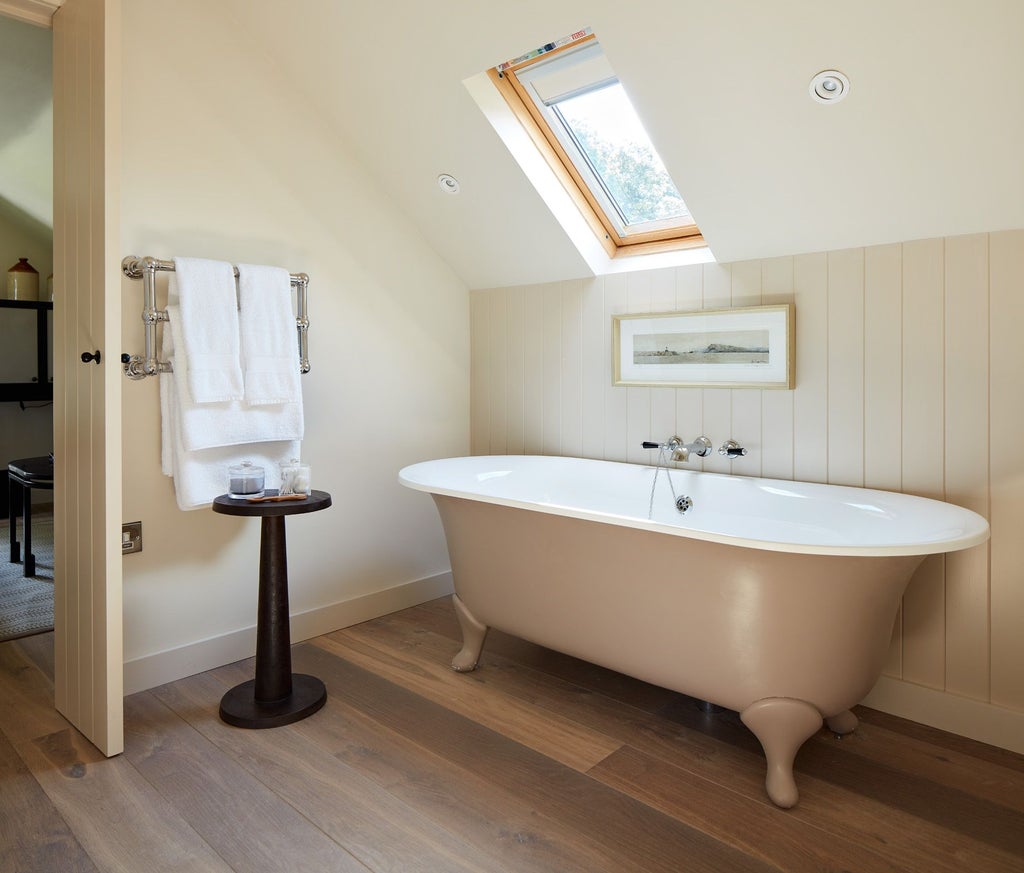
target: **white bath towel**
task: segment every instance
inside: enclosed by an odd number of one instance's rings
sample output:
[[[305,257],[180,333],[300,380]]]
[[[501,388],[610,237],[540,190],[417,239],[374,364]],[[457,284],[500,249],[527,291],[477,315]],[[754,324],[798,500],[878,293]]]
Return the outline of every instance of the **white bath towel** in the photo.
[[[290,277],[287,271],[277,267],[239,264],[239,324],[245,401],[251,405],[259,405],[302,402],[296,325],[291,303]]]
[[[164,354],[174,356],[173,373],[177,402],[177,412],[182,446],[187,452],[217,447],[285,440],[301,440],[304,435],[304,421],[301,400],[296,402],[259,406],[250,406],[244,402],[236,400],[219,403],[192,403],[188,391],[189,360],[177,351],[181,347],[183,327],[178,306],[167,305],[168,322],[164,329]]]
[[[186,409],[192,417],[189,426],[201,429],[203,420],[209,421],[221,414],[231,422],[230,427],[238,427],[237,418],[244,404],[238,401],[222,404],[193,404],[186,389],[187,378],[175,372],[160,374],[161,436],[161,467],[164,474],[173,477],[177,503],[180,509],[189,510],[206,506],[218,495],[226,493],[228,486],[228,468],[246,460],[265,468],[265,483],[267,488],[279,487],[281,464],[301,454],[300,440],[280,439],[190,450],[186,449],[183,428]],[[173,325],[180,320],[177,307],[168,306],[169,323],[164,330],[161,355],[174,369],[185,368],[183,355],[175,354]],[[248,415],[258,415],[261,410],[251,409]],[[228,406],[236,408],[229,412],[225,411]],[[210,430],[215,431],[216,427],[210,424]]]
[[[189,388],[193,402],[207,403],[241,399],[244,391],[240,358],[238,312],[233,267],[225,262],[191,258],[175,258],[174,278],[180,302],[184,345],[176,351],[188,357]]]
[[[173,442],[175,431],[173,416],[176,416],[176,397],[171,396],[174,392],[173,373],[161,372],[158,377],[161,421],[161,472],[168,477],[173,476]],[[174,350],[171,330],[165,325],[162,335],[160,360],[174,365]]]

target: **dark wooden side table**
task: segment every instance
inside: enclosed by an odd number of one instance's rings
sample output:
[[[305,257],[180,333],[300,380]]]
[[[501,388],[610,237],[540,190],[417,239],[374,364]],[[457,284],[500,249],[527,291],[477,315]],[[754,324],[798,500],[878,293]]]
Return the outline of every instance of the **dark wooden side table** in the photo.
[[[20,501],[23,516],[24,562],[23,576],[27,577],[35,575],[35,557],[32,552],[31,531],[32,497],[32,488],[54,490],[54,469],[52,457],[42,456],[11,461],[8,465],[9,493],[9,508],[10,562],[15,563],[21,560],[22,556],[20,545],[17,539],[17,526],[16,511]]]
[[[326,702],[326,688],[320,679],[304,674],[293,674],[291,670],[290,631],[285,524],[285,516],[315,512],[331,506],[331,495],[314,489],[305,500],[273,502],[251,502],[222,495],[213,500],[213,511],[228,515],[261,517],[261,530],[255,678],[233,688],[222,697],[219,715],[225,723],[245,728],[269,728],[297,722],[319,710]]]

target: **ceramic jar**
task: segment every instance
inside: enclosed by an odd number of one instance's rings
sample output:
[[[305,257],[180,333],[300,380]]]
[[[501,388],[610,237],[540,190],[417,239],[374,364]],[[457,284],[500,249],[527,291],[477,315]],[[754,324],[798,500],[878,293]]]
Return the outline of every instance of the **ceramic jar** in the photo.
[[[7,273],[6,290],[6,298],[14,300],[29,300],[34,301],[39,299],[39,273],[29,263],[27,258],[19,258],[19,262],[10,268]]]

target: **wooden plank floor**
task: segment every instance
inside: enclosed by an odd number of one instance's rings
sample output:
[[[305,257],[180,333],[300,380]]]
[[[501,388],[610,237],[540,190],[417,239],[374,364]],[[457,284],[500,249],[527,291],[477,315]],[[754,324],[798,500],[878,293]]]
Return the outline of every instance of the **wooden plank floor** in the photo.
[[[251,659],[126,698],[126,751],[116,759],[104,759],[52,709],[52,634],[0,644],[0,873],[44,871],[387,871],[391,873],[454,873],[754,871],[1024,871],[1024,757],[863,708],[859,731],[840,740],[824,730],[807,742],[796,762],[801,804],[788,812],[773,807],[763,793],[764,761],[758,745],[734,713],[705,714],[696,701],[493,631],[476,674],[456,674],[448,667],[459,637],[450,602],[443,598],[295,646],[293,669],[322,677],[329,691],[325,709],[300,723],[272,730],[248,731],[226,726],[216,715],[221,694],[253,673]]]

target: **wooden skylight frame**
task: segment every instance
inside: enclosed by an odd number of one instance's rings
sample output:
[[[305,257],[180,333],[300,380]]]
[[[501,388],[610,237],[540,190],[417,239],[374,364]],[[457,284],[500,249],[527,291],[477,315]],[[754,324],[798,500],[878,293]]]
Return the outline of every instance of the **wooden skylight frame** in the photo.
[[[548,51],[488,70],[487,75],[582,215],[609,257],[626,257],[703,247],[706,243],[699,229],[692,219],[686,224],[670,220],[660,221],[655,229],[622,235],[606,211],[556,134],[516,74],[538,63],[546,63],[559,54],[578,50],[583,45],[596,42],[596,36],[589,33]]]

